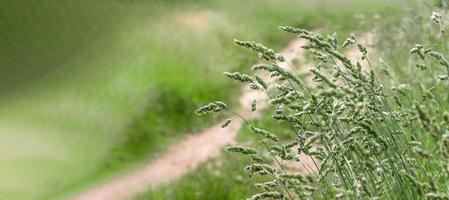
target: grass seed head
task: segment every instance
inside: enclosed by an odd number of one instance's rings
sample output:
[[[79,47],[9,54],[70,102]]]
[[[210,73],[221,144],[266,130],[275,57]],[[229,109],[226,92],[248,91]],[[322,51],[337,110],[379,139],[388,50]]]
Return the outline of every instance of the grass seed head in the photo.
[[[234,43],[239,46],[247,48],[252,50],[258,52],[260,57],[261,57],[268,61],[277,61],[281,62],[285,61],[284,57],[283,57],[280,55],[275,53],[273,49],[268,48],[261,44],[253,41],[242,41],[235,39],[234,38]]]
[[[431,20],[436,23],[438,24],[442,23],[441,22],[442,17],[440,13],[436,11],[433,11],[431,16]]]
[[[246,155],[254,155],[258,153],[254,148],[238,146],[229,146],[225,148],[226,151],[236,153],[240,153]]]
[[[265,90],[268,89],[266,82],[260,77],[257,75],[255,75],[256,80]]]
[[[227,108],[227,105],[224,103],[220,101],[215,101],[217,102],[210,103],[203,106],[199,108],[194,112],[199,115],[204,115],[209,113],[218,112],[222,111],[223,109]]]
[[[230,124],[232,120],[231,119],[227,119],[221,126],[221,128],[225,128],[226,127],[230,125],[228,124]]]
[[[232,79],[242,82],[252,82],[252,80],[251,76],[237,72],[229,73],[231,72],[224,72],[224,76],[225,76]]]
[[[256,108],[257,104],[256,100],[253,100],[251,104],[251,110],[252,112],[256,111]]]
[[[284,199],[284,195],[276,191],[272,192],[265,192],[256,194],[246,200],[253,200],[270,199]]]
[[[259,134],[273,141],[279,141],[278,137],[272,133],[266,130],[265,130],[258,128],[257,128],[253,126],[249,126],[250,130],[252,130],[254,133]]]

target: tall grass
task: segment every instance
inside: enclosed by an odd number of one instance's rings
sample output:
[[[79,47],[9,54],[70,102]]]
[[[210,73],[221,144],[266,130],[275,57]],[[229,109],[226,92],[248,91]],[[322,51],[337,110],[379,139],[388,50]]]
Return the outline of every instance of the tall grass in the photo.
[[[274,2],[270,0],[260,1],[202,1],[193,3],[189,1],[49,1],[37,2],[5,1],[0,8],[2,19],[0,23],[2,30],[0,51],[2,55],[0,81],[1,99],[0,130],[1,144],[0,159],[1,165],[0,196],[9,199],[55,199],[106,179],[123,170],[131,168],[150,158],[185,132],[195,132],[197,128],[210,124],[212,120],[194,117],[190,109],[210,100],[223,99],[232,106],[232,94],[236,93],[235,84],[221,80],[219,72],[232,69],[239,70],[256,60],[234,47],[229,41],[235,36],[266,41],[271,45],[279,47],[291,38],[281,37],[282,33],[272,31],[280,22],[311,27],[320,25],[330,18],[336,21],[332,25],[349,28],[353,12],[369,9],[372,14],[379,11],[371,7],[380,3],[357,3],[352,7],[339,7],[342,12],[335,12],[333,3],[326,6],[310,1],[298,1]],[[178,16],[204,11],[209,16],[208,27],[200,31],[179,23]],[[312,12],[318,8],[325,10],[319,14]]]
[[[235,41],[236,45],[255,51],[266,63],[252,66],[254,73],[268,73],[277,84],[272,87],[266,87],[268,81],[250,75],[239,73],[224,73],[227,77],[251,85],[251,89],[259,90],[266,93],[274,110],[271,118],[288,123],[288,129],[295,138],[287,142],[279,142],[275,132],[269,131],[270,127],[257,127],[245,118],[250,130],[257,136],[256,143],[266,148],[264,152],[251,147],[232,146],[227,148],[228,151],[245,155],[252,160],[244,168],[249,176],[262,176],[271,179],[266,182],[256,183],[263,189],[248,199],[363,199],[367,198],[382,199],[448,199],[449,161],[449,139],[448,86],[449,64],[441,49],[418,44],[409,50],[414,76],[417,80],[404,83],[382,59],[373,59],[367,48],[358,42],[355,36],[340,42],[335,36],[318,34],[302,29],[284,26],[280,30],[291,33],[309,42],[304,48],[312,53],[316,67],[311,70],[312,81],[300,77],[294,67],[285,70],[277,65],[281,62],[285,62],[284,58],[265,46],[255,42]],[[446,14],[437,9],[432,15],[428,14],[437,30],[426,36],[439,44],[445,45]],[[201,114],[220,111],[224,112],[230,109],[219,104],[210,104],[197,110]],[[353,62],[342,53],[345,48],[357,48],[361,59]],[[305,167],[308,174],[298,174],[286,170],[283,162]],[[312,157],[314,167],[308,168],[301,155]]]

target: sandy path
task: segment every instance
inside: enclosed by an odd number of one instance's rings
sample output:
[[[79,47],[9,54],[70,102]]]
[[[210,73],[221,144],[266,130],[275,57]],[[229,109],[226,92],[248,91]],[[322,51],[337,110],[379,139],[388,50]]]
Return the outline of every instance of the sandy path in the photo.
[[[127,173],[101,185],[90,189],[70,199],[73,200],[113,200],[128,199],[139,193],[144,191],[151,187],[155,186],[175,180],[179,178],[184,174],[210,158],[218,155],[223,147],[234,142],[234,137],[244,122],[239,118],[234,116],[230,125],[226,128],[222,128],[220,123],[195,134],[187,134],[183,140],[170,146],[159,158],[151,161],[142,167]],[[258,91],[250,90],[246,85],[239,100],[240,106],[239,112],[245,117],[255,117],[259,115],[259,111],[251,113],[251,102],[256,99],[258,103],[258,110],[267,106],[265,94]],[[299,38],[295,38],[279,53],[286,58],[286,62],[278,63],[280,67],[290,70],[289,64],[293,59],[298,58],[302,60],[304,51],[301,47],[305,45],[306,41]],[[361,55],[356,46],[344,53],[353,61],[359,60]],[[305,172],[304,166],[293,163],[285,163],[290,170],[301,172]],[[360,43],[365,44],[373,37],[369,34],[363,35],[358,39]],[[303,162],[307,165],[306,167],[313,170],[312,161],[309,157],[302,156]],[[307,72],[310,67],[306,62],[296,69],[296,70],[302,73]]]
[[[199,133],[193,134],[187,134],[183,140],[170,146],[159,158],[151,161],[142,167],[129,172],[110,181],[97,186],[86,191],[70,199],[73,200],[113,200],[128,199],[137,194],[146,190],[150,187],[165,183],[179,178],[184,174],[208,159],[218,155],[223,147],[234,142],[234,138],[243,123],[240,118],[233,117],[233,120],[227,128],[221,128],[221,123],[206,129]],[[246,85],[243,89],[243,93],[239,100],[240,104],[240,108],[239,113],[246,117],[253,116],[257,116],[258,112],[252,114],[250,105],[253,100],[257,100],[259,110],[266,106],[266,96],[261,92],[249,90]],[[306,41],[299,39],[294,39],[280,52],[289,62],[299,55],[304,51],[300,47],[306,44]],[[285,62],[278,64],[284,68],[288,69],[288,64]]]

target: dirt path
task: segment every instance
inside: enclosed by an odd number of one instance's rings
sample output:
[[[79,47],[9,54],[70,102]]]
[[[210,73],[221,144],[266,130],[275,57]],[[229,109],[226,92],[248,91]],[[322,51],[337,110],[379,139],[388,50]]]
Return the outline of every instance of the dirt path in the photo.
[[[234,138],[243,123],[241,119],[234,116],[230,125],[226,128],[221,128],[221,123],[208,128],[197,134],[187,134],[183,140],[170,146],[161,156],[142,167],[118,177],[110,181],[86,191],[72,198],[72,200],[113,200],[128,199],[137,194],[146,190],[150,187],[156,186],[179,178],[184,174],[210,158],[218,155],[223,147],[234,142]],[[245,117],[255,117],[261,113],[256,112],[251,113],[251,101],[257,100],[259,109],[267,106],[265,93],[249,89],[246,85],[239,100],[240,106],[239,112]],[[302,39],[296,38],[289,43],[280,53],[289,62],[278,63],[281,68],[290,69],[289,64],[293,59],[298,58],[302,60],[304,50],[300,47],[305,45],[306,41]],[[345,54],[354,61],[359,60],[360,54],[356,48],[352,48]],[[304,63],[297,70],[302,73],[308,71],[308,64]],[[361,36],[358,41],[365,45],[371,36]],[[294,171],[304,172],[304,168],[296,164],[292,165]],[[304,157],[303,162],[310,164],[308,167],[312,166],[310,158]]]
[[[223,147],[234,142],[234,138],[243,122],[240,118],[233,117],[233,120],[227,128],[221,128],[221,123],[208,128],[197,134],[189,134],[181,141],[172,145],[158,158],[149,162],[149,163],[142,167],[127,173],[101,185],[90,189],[72,198],[72,200],[113,200],[128,199],[140,192],[142,192],[150,187],[165,183],[179,178],[184,174],[210,158],[218,155]],[[251,113],[251,107],[250,105],[253,100],[257,100],[259,109],[266,106],[266,98],[264,94],[253,90],[249,90],[245,85],[242,95],[239,100],[240,104],[240,108],[239,113],[246,117],[252,116],[255,117],[258,113]],[[294,39],[280,52],[290,63],[297,55],[301,55],[303,50],[299,48],[307,43],[301,39]],[[284,68],[288,68],[288,64],[285,62],[278,64]]]

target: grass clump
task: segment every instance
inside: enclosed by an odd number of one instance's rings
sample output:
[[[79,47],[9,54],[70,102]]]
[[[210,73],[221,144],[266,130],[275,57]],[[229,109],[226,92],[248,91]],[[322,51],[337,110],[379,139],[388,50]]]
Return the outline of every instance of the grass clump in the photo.
[[[254,81],[251,76],[227,76],[240,81],[252,83],[251,89],[260,90],[268,95],[273,111],[272,119],[289,124],[284,129],[289,130],[294,137],[288,141],[278,140],[275,132],[259,128],[243,117],[249,128],[256,136],[254,145],[264,147],[265,151],[249,151],[249,147],[228,147],[231,152],[240,152],[249,158],[257,156],[261,159],[251,159],[244,168],[249,176],[262,176],[270,181],[255,184],[264,188],[247,199],[353,199],[448,199],[449,162],[449,125],[447,107],[449,99],[447,93],[448,81],[446,76],[449,71],[448,62],[443,53],[423,45],[417,45],[409,51],[413,63],[425,70],[421,79],[417,81],[405,82],[395,76],[390,67],[382,60],[374,61],[366,48],[353,37],[340,44],[335,36],[318,34],[305,30],[283,25],[280,30],[291,33],[309,42],[305,49],[314,52],[316,67],[311,70],[312,80],[308,82],[298,76],[298,72],[294,68],[284,69],[277,64],[283,60],[270,49],[257,43],[236,41],[237,45],[254,51],[267,61],[266,65],[252,67],[257,70],[266,71],[275,82],[278,87],[266,87]],[[286,169],[285,163],[293,163],[299,166],[305,166],[309,176],[294,174]],[[439,25],[438,33],[440,38],[444,38],[444,29],[441,14],[433,12],[432,20]],[[358,49],[361,60],[351,60],[342,53],[345,48]],[[311,158],[315,169],[304,163],[300,155],[305,155]]]

